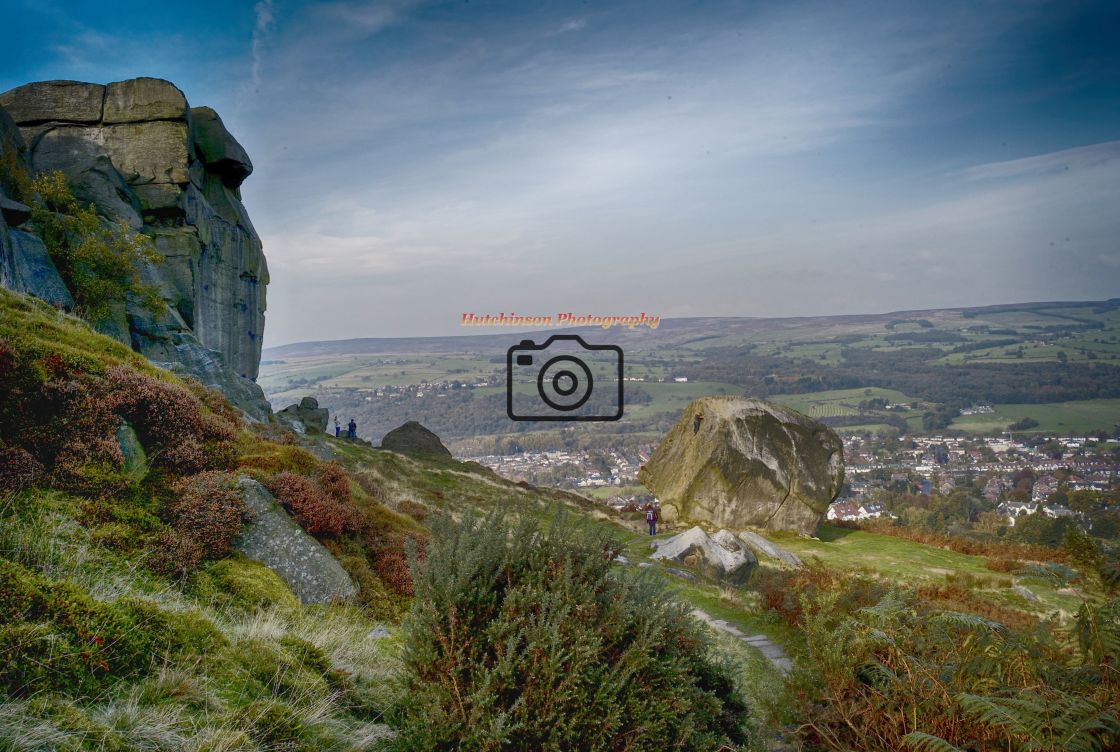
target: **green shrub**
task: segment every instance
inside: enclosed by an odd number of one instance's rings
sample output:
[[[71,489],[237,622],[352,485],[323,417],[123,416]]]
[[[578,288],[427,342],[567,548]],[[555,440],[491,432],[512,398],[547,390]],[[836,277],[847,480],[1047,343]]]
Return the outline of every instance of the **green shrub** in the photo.
[[[618,549],[614,541],[585,535],[559,523],[543,534],[527,523],[510,532],[502,512],[481,519],[433,518],[433,537],[427,559],[415,577],[416,598],[404,625],[404,686],[398,708],[398,749],[579,750],[714,750],[722,744],[746,741],[747,711],[725,669],[713,662],[703,628],[653,580],[613,573],[611,562]]]
[[[32,203],[32,221],[83,317],[90,321],[97,321],[108,315],[111,305],[132,296],[154,312],[161,312],[164,305],[156,286],[143,283],[139,277],[142,263],[156,263],[161,259],[150,238],[131,229],[126,222],[108,223],[99,218],[93,206],[83,206],[75,199],[62,172],[37,175],[29,188],[36,198]]]

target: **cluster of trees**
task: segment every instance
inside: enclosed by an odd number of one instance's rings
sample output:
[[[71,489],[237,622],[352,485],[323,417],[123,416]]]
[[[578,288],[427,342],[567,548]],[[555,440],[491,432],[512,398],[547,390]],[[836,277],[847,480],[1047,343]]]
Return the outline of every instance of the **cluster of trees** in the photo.
[[[974,483],[954,490],[947,494],[915,494],[911,485],[904,483],[879,491],[878,500],[897,518],[895,524],[944,535],[965,536],[986,540],[1003,540],[1056,547],[1061,545],[1070,530],[1084,530],[1097,539],[1114,540],[1120,537],[1120,484],[1107,492],[1081,489],[1074,491],[1059,489],[1047,499],[1046,506],[1067,507],[1074,515],[1051,517],[1041,511],[1017,517],[1013,526],[1005,515],[996,511],[998,503],[985,499],[981,494],[984,478],[979,478]],[[1034,479],[1031,471],[1024,471],[1013,478],[1013,487],[1006,493],[1009,499],[1024,501],[1031,499],[1031,489]]]

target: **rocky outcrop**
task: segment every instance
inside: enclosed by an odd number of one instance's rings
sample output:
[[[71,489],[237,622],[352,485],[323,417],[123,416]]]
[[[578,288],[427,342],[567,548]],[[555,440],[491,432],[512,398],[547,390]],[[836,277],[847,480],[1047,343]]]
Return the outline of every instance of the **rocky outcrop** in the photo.
[[[278,504],[274,496],[256,481],[243,476],[238,480],[245,502],[253,516],[235,547],[247,557],[263,564],[277,573],[304,604],[352,600],[358,589],[341,565],[325,547],[299,527]]]
[[[300,403],[291,405],[277,412],[276,416],[280,421],[289,425],[298,433],[303,434],[310,430],[321,433],[326,431],[329,415],[329,411],[325,408],[319,408],[317,400],[313,397],[308,396],[301,399]]]
[[[844,472],[842,442],[831,429],[795,411],[758,400],[732,397],[706,397],[692,402],[659,445],[648,463],[639,470],[638,479],[660,500],[663,519],[670,522],[676,520],[703,521],[733,529],[748,527],[791,530],[813,534],[843,484]]]
[[[389,450],[404,454],[448,459],[452,458],[452,454],[442,443],[438,436],[416,421],[409,421],[399,427],[390,431],[383,437],[380,448]]]
[[[746,583],[757,564],[757,559],[748,547],[726,530],[720,530],[711,537],[701,528],[697,526],[677,535],[663,540],[653,541],[650,546],[656,551],[649,558],[664,560],[680,564],[704,577],[738,586]]]
[[[259,365],[268,273],[261,243],[240,199],[239,186],[253,171],[248,156],[210,108],[191,108],[182,92],[168,81],[142,77],[106,85],[61,81],[31,83],[0,94],[0,149],[36,171],[62,171],[79,201],[93,204],[104,221],[123,221],[151,237],[163,260],[141,271],[146,281],[158,284],[168,305],[166,314],[154,316],[140,305],[128,302],[101,328],[159,364],[220,389],[251,416],[264,420],[271,411],[255,381]],[[64,308],[73,304],[55,286],[38,246],[5,230],[0,232],[0,285],[41,296]],[[26,270],[17,270],[21,256]]]

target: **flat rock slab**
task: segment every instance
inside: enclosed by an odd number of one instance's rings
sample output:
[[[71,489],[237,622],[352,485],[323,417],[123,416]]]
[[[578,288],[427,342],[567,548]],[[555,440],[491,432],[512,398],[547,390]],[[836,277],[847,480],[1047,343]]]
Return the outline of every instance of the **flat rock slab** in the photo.
[[[767,539],[761,535],[752,531],[742,531],[738,533],[739,539],[757,554],[769,557],[777,560],[792,567],[799,568],[803,567],[803,563],[798,556]]]
[[[696,618],[704,622],[713,628],[728,634],[757,650],[783,675],[787,675],[793,668],[792,662],[782,647],[763,635],[748,635],[737,627],[724,620],[716,618],[699,609],[694,609],[691,613]]]
[[[264,564],[277,573],[304,604],[327,603],[350,600],[357,594],[357,588],[340,564],[325,547],[300,528],[279,505],[274,497],[259,482],[242,476],[238,482],[247,505],[255,517],[249,524],[235,547],[249,558]]]

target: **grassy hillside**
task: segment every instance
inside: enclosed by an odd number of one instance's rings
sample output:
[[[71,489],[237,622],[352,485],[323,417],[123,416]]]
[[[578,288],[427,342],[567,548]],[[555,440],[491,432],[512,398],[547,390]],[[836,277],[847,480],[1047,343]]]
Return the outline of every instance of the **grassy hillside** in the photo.
[[[922,729],[961,743],[960,732],[984,739],[983,749],[1007,749],[1010,732],[983,720],[946,726],[946,713],[964,716],[955,693],[985,696],[998,673],[1005,696],[1022,699],[1047,676],[1051,705],[1079,722],[1103,714],[1104,741],[1116,712],[1104,699],[1115,685],[1111,632],[1078,640],[1087,617],[1106,625],[1111,617],[1088,573],[1072,591],[1025,575],[988,572],[980,558],[871,533],[823,529],[818,539],[772,536],[811,565],[795,572],[765,560],[748,588],[737,589],[683,577],[650,558],[639,515],[615,513],[583,496],[513,483],[474,463],[408,457],[312,432],[302,437],[274,426],[247,426],[218,395],[153,368],[125,348],[90,331],[82,322],[23,297],[0,293],[0,639],[0,750],[367,750],[392,748],[410,697],[402,693],[402,620],[416,604],[406,551],[424,551],[435,514],[463,518],[505,506],[513,518],[546,530],[562,515],[589,534],[614,538],[629,563],[611,571],[668,587],[676,600],[751,635],[764,635],[787,650],[797,667],[787,678],[752,645],[723,633],[711,633],[712,655],[750,712],[754,750],[783,735],[818,748],[901,748],[900,734]],[[246,516],[231,481],[251,477],[273,490],[294,519],[338,558],[360,590],[353,604],[302,605],[275,572],[236,553],[234,544]],[[899,668],[873,699],[860,674],[869,665]],[[934,703],[907,676],[939,676]],[[1013,579],[1029,586],[1040,602],[1028,602],[1003,585]],[[950,667],[985,656],[988,667],[954,675]],[[878,633],[889,636],[904,656],[885,652]],[[116,430],[124,419],[138,441],[122,440]],[[982,620],[978,614],[1026,626],[1022,631]],[[928,632],[941,618],[952,621],[945,634]],[[865,702],[882,711],[856,713]],[[970,640],[951,630],[977,630]]]

